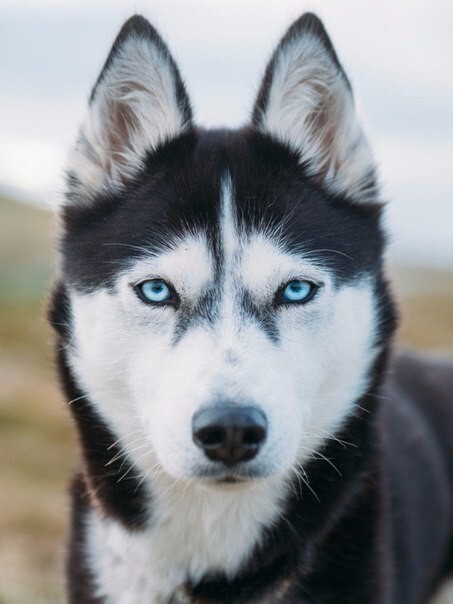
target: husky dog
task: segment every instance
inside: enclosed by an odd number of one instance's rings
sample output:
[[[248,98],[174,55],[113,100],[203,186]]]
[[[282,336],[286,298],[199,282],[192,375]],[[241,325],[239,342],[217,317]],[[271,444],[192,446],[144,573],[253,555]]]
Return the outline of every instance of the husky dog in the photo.
[[[203,130],[193,124],[191,105],[177,67],[161,37],[144,18],[135,15],[122,27],[91,95],[88,112],[69,160],[66,201],[62,210],[61,275],[54,292],[50,316],[58,334],[58,362],[63,386],[78,432],[84,462],[73,484],[73,510],[68,567],[68,598],[72,604],[164,604],[191,603],[420,604],[428,602],[452,569],[453,379],[449,366],[411,357],[389,357],[397,317],[382,264],[386,238],[381,225],[381,205],[373,157],[355,111],[351,87],[320,20],[307,13],[291,26],[270,60],[248,125],[238,130]]]

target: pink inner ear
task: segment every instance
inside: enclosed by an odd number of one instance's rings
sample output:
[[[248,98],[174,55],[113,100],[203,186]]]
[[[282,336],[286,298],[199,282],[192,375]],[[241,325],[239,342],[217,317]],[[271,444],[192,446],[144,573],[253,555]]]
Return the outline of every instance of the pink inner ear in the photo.
[[[120,101],[114,101],[110,100],[108,103],[108,109],[112,126],[107,129],[106,136],[107,144],[110,150],[110,154],[105,154],[103,169],[113,180],[120,180],[124,185],[128,180],[128,176],[132,167],[129,165],[131,152],[133,149],[133,135],[137,130],[139,126],[137,117],[131,107],[127,103]]]

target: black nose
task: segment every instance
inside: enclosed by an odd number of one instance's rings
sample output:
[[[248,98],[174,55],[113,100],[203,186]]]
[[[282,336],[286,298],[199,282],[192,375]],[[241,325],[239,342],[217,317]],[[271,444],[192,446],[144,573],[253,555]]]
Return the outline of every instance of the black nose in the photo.
[[[196,413],[193,419],[192,426],[193,439],[196,445],[204,451],[208,458],[214,461],[219,461],[230,467],[240,462],[247,461],[255,457],[266,438],[267,432],[267,420],[263,412],[254,407],[226,406],[206,408]]]

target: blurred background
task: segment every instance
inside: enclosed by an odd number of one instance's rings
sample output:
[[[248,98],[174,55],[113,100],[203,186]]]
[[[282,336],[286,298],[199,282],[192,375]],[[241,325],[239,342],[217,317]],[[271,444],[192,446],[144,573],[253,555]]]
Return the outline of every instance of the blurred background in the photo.
[[[206,126],[238,126],[247,120],[268,57],[287,26],[305,10],[313,10],[322,17],[352,83],[381,169],[384,199],[388,200],[387,221],[391,237],[389,264],[404,316],[398,339],[401,344],[442,354],[453,354],[453,36],[453,4],[448,0],[382,0],[378,3],[371,0],[163,0],[0,0],[0,531],[0,604],[52,603],[61,601],[65,534],[68,513],[67,482],[77,460],[69,417],[58,390],[52,362],[52,337],[45,320],[46,297],[56,265],[56,210],[62,198],[62,173],[67,152],[83,116],[86,99],[121,23],[136,11],[148,17],[167,40],[188,85],[198,121]]]

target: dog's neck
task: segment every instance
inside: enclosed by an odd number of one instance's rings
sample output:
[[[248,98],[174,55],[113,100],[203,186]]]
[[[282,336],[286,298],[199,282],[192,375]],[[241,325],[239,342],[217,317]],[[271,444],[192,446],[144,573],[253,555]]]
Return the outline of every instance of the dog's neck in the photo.
[[[104,591],[115,585],[114,591],[119,594],[126,589],[145,589],[146,601],[159,602],[168,602],[181,587],[200,583],[207,576],[224,576],[226,580],[231,580],[260,543],[264,533],[263,528],[272,526],[283,509],[283,502],[286,492],[285,482],[282,478],[269,480],[251,486],[226,490],[200,486],[195,484],[180,485],[162,478],[153,482],[148,522],[144,528],[134,531],[129,530],[116,520],[108,518],[93,508],[88,514],[87,550],[97,584],[102,586]]]

